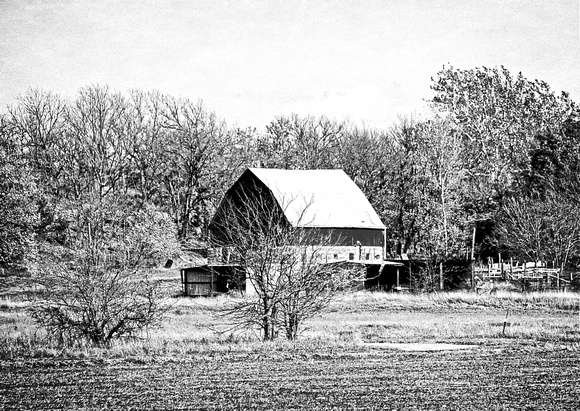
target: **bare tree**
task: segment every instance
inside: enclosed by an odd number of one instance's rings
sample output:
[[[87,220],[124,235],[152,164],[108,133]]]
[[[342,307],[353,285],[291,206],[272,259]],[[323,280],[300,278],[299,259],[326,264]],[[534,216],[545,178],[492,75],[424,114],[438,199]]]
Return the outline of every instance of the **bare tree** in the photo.
[[[464,172],[461,162],[461,142],[459,137],[446,120],[434,119],[420,123],[419,128],[422,135],[422,143],[419,148],[419,157],[425,165],[424,171],[426,176],[425,187],[428,194],[428,201],[426,205],[431,211],[427,214],[428,218],[424,225],[424,230],[429,233],[424,236],[426,245],[424,247],[430,255],[436,255],[440,260],[444,260],[458,253],[464,244],[462,229],[466,222],[466,218],[462,210],[462,184],[464,180]]]
[[[213,190],[212,183],[215,183],[214,176],[220,172],[215,168],[222,157],[226,157],[232,147],[230,137],[225,124],[213,113],[208,112],[201,102],[195,103],[188,100],[181,100],[167,97],[164,101],[165,118],[164,127],[167,132],[168,141],[164,150],[164,157],[165,169],[162,175],[166,200],[171,206],[180,239],[185,239],[195,234],[194,230],[207,227],[208,207]]]
[[[242,267],[246,274],[246,280],[249,290],[247,298],[235,302],[224,312],[236,328],[258,327],[264,340],[274,339],[282,328],[288,339],[296,339],[304,321],[321,313],[340,290],[347,288],[362,275],[361,271],[342,264],[327,264],[326,258],[333,248],[340,245],[340,240],[332,240],[329,234],[322,235],[314,229],[302,228],[300,222],[310,204],[310,200],[293,198],[281,205],[264,190],[256,185],[237,190],[236,195],[222,203],[214,220],[213,233],[214,244],[226,248],[231,253],[232,261]],[[299,224],[291,225],[284,214],[289,207],[295,208],[302,200]]]
[[[157,204],[161,203],[161,198],[163,190],[164,154],[169,134],[164,125],[166,112],[163,97],[159,92],[143,93],[135,90],[130,93],[128,139],[128,155],[131,162],[129,173],[131,186],[139,192],[143,203],[151,202]]]
[[[66,103],[58,95],[38,89],[31,89],[26,94],[19,96],[15,105],[9,107],[6,124],[14,138],[18,143],[23,154],[36,174],[42,188],[46,193],[61,194],[59,180],[66,165],[62,158],[62,150],[65,145],[65,120],[67,109]]]
[[[67,114],[67,146],[63,153],[68,163],[66,179],[69,183],[72,196],[77,197],[88,192],[93,192],[102,198],[111,193],[124,193],[126,189],[125,178],[128,173],[129,164],[127,129],[129,125],[126,100],[121,94],[111,92],[108,87],[93,86],[81,89],[75,102]]]
[[[337,166],[343,169],[348,176],[358,185],[374,208],[384,218],[389,211],[387,197],[392,183],[390,179],[393,165],[391,159],[395,150],[393,142],[383,131],[354,127],[344,128],[337,155]]]
[[[426,219],[430,210],[425,206],[428,202],[429,191],[425,188],[428,183],[427,170],[427,165],[421,157],[421,152],[424,142],[424,135],[421,131],[419,124],[415,119],[401,118],[400,123],[392,128],[389,134],[394,143],[394,149],[390,161],[395,165],[391,170],[391,192],[389,196],[392,211],[388,219],[392,221],[392,232],[393,240],[396,244],[396,255],[410,254],[421,255],[421,236],[425,233],[423,223]]]
[[[267,132],[258,138],[256,152],[263,166],[273,168],[298,169],[309,169],[330,168],[334,167],[337,159],[340,142],[344,127],[342,123],[334,122],[323,116],[316,118],[312,116],[302,117],[294,114],[290,116],[279,116],[266,127]]]
[[[542,195],[533,195],[511,198],[506,201],[502,209],[502,217],[498,225],[497,230],[499,241],[516,255],[534,261],[552,260],[561,267],[565,266],[570,256],[578,253],[580,245],[580,209],[577,202],[569,197],[550,190]]]
[[[280,320],[287,339],[292,340],[296,339],[305,321],[318,315],[326,309],[337,293],[351,287],[356,281],[364,278],[364,268],[351,265],[347,263],[324,263],[328,250],[333,244],[330,235],[317,238],[318,244],[310,245],[312,238],[304,233],[298,233],[290,239],[294,245],[288,248],[283,262],[280,266],[280,277],[281,295],[279,299],[279,306]]]

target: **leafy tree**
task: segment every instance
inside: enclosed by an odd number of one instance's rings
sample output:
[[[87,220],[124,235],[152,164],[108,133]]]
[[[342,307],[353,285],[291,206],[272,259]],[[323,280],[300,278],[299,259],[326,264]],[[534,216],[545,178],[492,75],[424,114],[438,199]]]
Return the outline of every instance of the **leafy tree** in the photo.
[[[557,96],[550,89],[549,84],[538,80],[530,81],[520,73],[514,77],[505,67],[495,68],[479,68],[468,70],[456,69],[450,66],[442,69],[433,80],[432,88],[436,94],[432,100],[435,109],[450,116],[463,142],[462,156],[471,194],[470,207],[478,218],[486,218],[497,209],[502,195],[507,194],[528,168],[530,162],[529,153],[536,143],[535,137],[550,130],[558,130],[574,109],[574,104],[566,93]]]
[[[392,211],[387,215],[387,225],[392,227],[391,241],[395,243],[395,255],[410,254],[417,254],[421,252],[419,243],[422,232],[422,223],[425,219],[427,210],[423,205],[427,204],[426,200],[428,192],[424,189],[427,183],[426,164],[421,160],[420,151],[423,141],[423,136],[420,132],[416,121],[402,118],[400,123],[392,128],[389,133],[394,145],[390,161],[394,164],[391,170],[390,180],[394,183],[390,186],[391,191],[389,197],[388,209]]]
[[[57,237],[59,233],[50,233],[48,229],[56,227],[54,212],[63,197],[68,197],[69,193],[63,178],[71,164],[66,159],[63,154],[67,146],[66,133],[66,117],[68,108],[67,103],[56,94],[38,89],[31,89],[23,95],[18,97],[15,103],[8,107],[4,120],[5,131],[9,134],[14,148],[11,158],[16,155],[27,164],[18,166],[26,173],[25,179],[32,180],[36,183],[36,188],[30,192],[30,204],[36,204],[37,210],[33,212],[29,210],[29,218],[36,219],[35,228],[37,238],[41,241],[48,236]]]
[[[537,145],[530,151],[531,162],[529,171],[525,175],[525,179],[522,186],[523,191],[529,193],[541,193],[555,190],[577,198],[580,194],[580,113],[576,114],[565,121],[561,129],[537,136]]]
[[[90,248],[108,250],[107,262],[114,265],[131,269],[157,266],[164,258],[172,256],[179,252],[179,244],[177,240],[175,226],[169,215],[161,211],[157,207],[147,204],[139,206],[131,196],[108,196],[101,199],[96,195],[63,202],[62,207],[57,210],[58,222],[63,233],[59,241],[49,241],[52,245],[73,251]]]
[[[5,118],[0,116],[0,264],[12,265],[24,263],[32,250],[34,244],[35,232],[38,222],[37,186],[26,161],[20,154],[17,143],[13,140],[13,136]]]

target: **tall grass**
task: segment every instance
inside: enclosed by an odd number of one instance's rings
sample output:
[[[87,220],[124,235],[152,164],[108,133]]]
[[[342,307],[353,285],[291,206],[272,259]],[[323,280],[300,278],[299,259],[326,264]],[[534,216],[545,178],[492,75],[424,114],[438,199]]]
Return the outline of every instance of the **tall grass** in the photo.
[[[401,294],[361,291],[340,295],[325,314],[307,321],[298,341],[288,342],[282,339],[268,343],[261,343],[257,333],[250,330],[243,332],[228,332],[228,325],[219,314],[222,307],[230,303],[235,297],[221,296],[214,298],[166,298],[171,307],[161,327],[144,333],[141,339],[118,341],[108,351],[81,344],[75,347],[63,347],[48,339],[42,329],[38,329],[28,314],[26,302],[0,299],[0,359],[22,356],[72,356],[98,358],[149,358],[156,355],[194,358],[218,355],[285,355],[289,352],[349,352],[365,350],[366,342],[445,342],[476,343],[488,346],[516,344],[580,344],[580,321],[579,310],[580,294],[548,292],[524,294],[502,291],[494,295],[479,295],[467,292],[446,292],[426,294]]]
[[[366,292],[343,294],[334,304],[334,309],[365,310],[374,308],[411,309],[454,308],[474,308],[479,309],[492,308],[501,309],[505,308],[520,309],[551,309],[577,311],[580,309],[580,293],[551,291],[547,292],[540,292],[522,293],[510,291],[499,291],[494,294],[480,294],[464,291],[424,293],[420,294],[401,293]]]

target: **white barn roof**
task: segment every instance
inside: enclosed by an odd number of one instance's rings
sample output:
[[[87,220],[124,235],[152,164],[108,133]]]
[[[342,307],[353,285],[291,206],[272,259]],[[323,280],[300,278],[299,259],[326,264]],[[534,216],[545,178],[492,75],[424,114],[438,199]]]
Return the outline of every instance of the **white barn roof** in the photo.
[[[370,203],[360,189],[347,175],[343,170],[292,170],[251,168],[248,170],[269,188],[284,211],[286,217],[293,226],[308,227],[355,228],[385,229],[384,225]]]

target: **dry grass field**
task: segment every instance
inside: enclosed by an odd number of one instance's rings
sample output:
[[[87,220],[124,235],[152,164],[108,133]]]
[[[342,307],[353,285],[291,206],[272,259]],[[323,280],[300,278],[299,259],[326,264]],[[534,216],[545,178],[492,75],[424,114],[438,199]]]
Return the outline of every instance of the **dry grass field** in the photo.
[[[165,278],[171,308],[161,328],[149,332],[143,340],[120,342],[108,350],[89,347],[62,348],[49,344],[27,314],[28,302],[13,293],[0,297],[0,409],[361,409],[392,409],[413,410],[436,409],[578,409],[580,405],[580,295],[568,293],[478,295],[464,292],[415,295],[358,292],[342,295],[323,316],[311,320],[297,342],[277,341],[262,344],[252,332],[232,333],[217,313],[232,297],[194,299],[174,297],[180,285]]]

